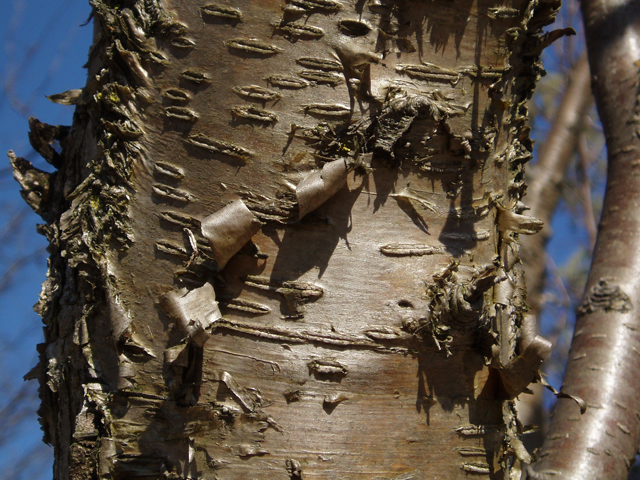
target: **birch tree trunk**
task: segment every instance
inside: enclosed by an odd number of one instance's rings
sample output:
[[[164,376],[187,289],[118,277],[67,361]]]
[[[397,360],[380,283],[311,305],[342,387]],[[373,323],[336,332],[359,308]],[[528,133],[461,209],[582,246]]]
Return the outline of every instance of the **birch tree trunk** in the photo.
[[[565,31],[540,36],[540,29],[552,21],[559,2],[514,0],[505,5],[494,1],[274,0],[225,2],[92,0],[96,33],[88,64],[89,78],[86,88],[54,96],[53,101],[78,105],[71,130],[31,121],[31,143],[59,170],[50,176],[10,153],[25,198],[48,223],[39,229],[51,242],[50,272],[38,303],[46,328],[40,363],[29,376],[40,379],[44,436],[56,449],[55,478],[364,479],[381,478],[519,478],[521,463],[531,459],[521,445],[513,401],[535,377],[549,344],[530,333],[522,274],[518,267],[518,234],[536,233],[541,222],[523,214],[523,166],[531,157],[525,104],[540,73],[539,51]],[[49,145],[57,139],[63,146],[62,154]]]

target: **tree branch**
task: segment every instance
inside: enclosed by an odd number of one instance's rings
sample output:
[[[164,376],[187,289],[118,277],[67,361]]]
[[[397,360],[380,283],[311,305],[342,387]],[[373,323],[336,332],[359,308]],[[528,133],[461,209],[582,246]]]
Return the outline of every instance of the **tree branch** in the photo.
[[[640,220],[637,194],[640,190],[640,140],[637,133],[640,121],[640,105],[638,101],[638,67],[634,64],[640,56],[640,4],[631,1],[585,0],[582,5],[595,98],[605,133],[609,156],[607,184],[602,215],[592,263],[582,304],[579,310],[563,388],[564,392],[582,397],[589,407],[586,414],[581,417],[575,404],[565,399],[559,401],[535,471],[538,478],[570,479],[625,479],[640,442],[640,399],[636,389],[640,367],[640,319],[635,311],[640,303]]]

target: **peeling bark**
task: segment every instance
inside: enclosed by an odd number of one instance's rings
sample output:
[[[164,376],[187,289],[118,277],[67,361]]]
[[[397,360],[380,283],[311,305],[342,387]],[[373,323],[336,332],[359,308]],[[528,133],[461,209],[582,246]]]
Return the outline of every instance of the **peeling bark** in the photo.
[[[92,0],[97,31],[89,62],[89,82],[81,93],[55,97],[77,104],[75,122],[64,141],[60,167],[44,188],[38,172],[14,157],[16,179],[48,224],[42,229],[51,243],[50,273],[39,301],[46,334],[39,367],[44,437],[56,447],[55,479],[206,478],[235,479],[362,478],[516,478],[530,456],[522,446],[513,400],[537,377],[537,369],[548,347],[543,339],[520,332],[526,315],[524,280],[518,266],[518,235],[538,232],[541,222],[523,214],[524,165],[531,157],[525,104],[541,70],[539,51],[566,31],[539,33],[553,18],[559,4],[519,1],[507,8],[489,3],[305,0],[197,4],[186,2]]]

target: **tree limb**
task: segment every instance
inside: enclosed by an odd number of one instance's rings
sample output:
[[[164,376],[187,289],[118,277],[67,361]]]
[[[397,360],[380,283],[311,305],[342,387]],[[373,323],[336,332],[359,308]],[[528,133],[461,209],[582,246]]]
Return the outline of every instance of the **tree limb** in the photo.
[[[640,189],[640,141],[637,132],[639,126],[638,77],[637,61],[640,56],[640,5],[636,2],[613,2],[606,0],[585,0],[582,5],[595,98],[605,133],[609,155],[608,176],[603,210],[593,259],[582,304],[579,310],[563,388],[566,393],[582,397],[590,407],[582,417],[573,402],[562,399],[558,401],[550,431],[534,469],[539,479],[552,475],[556,479],[624,479],[633,461],[640,438],[640,399],[636,389],[640,360],[640,320],[635,312],[640,300],[640,282],[638,272],[640,268],[640,218],[638,214],[637,193]]]

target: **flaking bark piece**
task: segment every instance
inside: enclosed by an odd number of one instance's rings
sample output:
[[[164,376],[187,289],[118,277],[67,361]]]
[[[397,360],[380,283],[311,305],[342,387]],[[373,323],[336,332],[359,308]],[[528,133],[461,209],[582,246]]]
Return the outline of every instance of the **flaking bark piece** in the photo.
[[[22,158],[15,155],[13,151],[9,151],[8,156],[12,166],[14,179],[19,183],[22,188],[20,194],[28,205],[38,214],[47,220],[50,192],[51,174],[33,167],[32,163]]]
[[[296,195],[299,207],[299,219],[317,208],[338,192],[346,183],[348,171],[346,163],[342,158],[325,164],[320,172],[315,172],[304,178],[296,188]]]
[[[504,233],[511,232],[529,235],[535,234],[543,228],[544,223],[535,217],[519,214],[505,208],[498,207],[499,212],[498,223],[498,230]]]
[[[200,287],[190,291],[185,288],[167,293],[161,297],[160,302],[163,309],[171,319],[175,321],[184,334],[198,345],[202,347],[210,337],[210,330],[213,324],[222,317],[215,299],[215,291],[211,284],[207,283]]]
[[[227,263],[260,229],[262,225],[256,216],[250,211],[242,200],[236,200],[220,210],[202,220],[201,229],[202,234],[208,241],[214,254],[214,258],[221,270]]]
[[[28,137],[31,145],[46,161],[56,168],[60,168],[62,161],[62,156],[51,146],[56,140],[60,141],[68,135],[70,127],[57,125],[49,125],[42,122],[33,117],[29,117],[28,121],[30,130]]]
[[[255,412],[257,405],[245,389],[240,386],[240,385],[228,372],[224,371],[220,377],[220,381],[222,381],[232,393],[236,399],[240,404],[246,412]]]
[[[557,399],[564,398],[570,399],[574,401],[579,406],[581,415],[585,413],[587,409],[587,405],[585,401],[580,397],[562,391],[558,391],[544,379],[541,375],[539,379],[541,384],[555,395]]]
[[[394,149],[399,140],[410,128],[415,119],[421,114],[439,123],[449,117],[459,115],[468,108],[451,104],[440,92],[424,95],[412,95],[399,88],[392,88],[389,92],[375,126],[375,139],[374,151],[393,160],[395,159]]]
[[[164,362],[171,365],[176,366],[187,368],[188,366],[188,348],[186,343],[183,343],[169,348],[164,351]]]
[[[74,89],[59,93],[47,96],[45,97],[50,101],[62,105],[76,105],[80,102],[80,98],[83,91],[82,89]]]
[[[500,374],[503,384],[509,398],[514,398],[525,390],[538,376],[539,368],[543,360],[547,357],[551,350],[552,344],[547,340],[540,336],[536,336],[529,344],[520,355],[516,357],[505,366],[501,366],[498,370]]]

